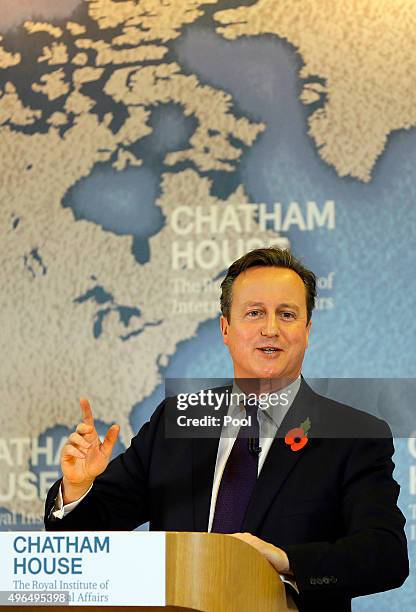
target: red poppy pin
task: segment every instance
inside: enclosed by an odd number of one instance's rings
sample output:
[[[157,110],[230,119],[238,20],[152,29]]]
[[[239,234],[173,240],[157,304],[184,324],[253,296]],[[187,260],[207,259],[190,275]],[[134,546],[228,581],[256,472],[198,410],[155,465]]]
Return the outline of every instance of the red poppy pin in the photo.
[[[307,434],[311,426],[311,422],[309,416],[299,427],[293,428],[286,434],[285,439],[285,443],[290,446],[292,451],[297,451],[303,448],[307,444],[308,440]]]

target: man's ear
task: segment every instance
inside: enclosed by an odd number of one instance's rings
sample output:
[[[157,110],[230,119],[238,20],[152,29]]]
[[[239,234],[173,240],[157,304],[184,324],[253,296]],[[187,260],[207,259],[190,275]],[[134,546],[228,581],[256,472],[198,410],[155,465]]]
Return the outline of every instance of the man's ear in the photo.
[[[227,319],[227,318],[222,315],[220,318],[220,324],[221,332],[223,337],[223,341],[225,345],[228,345],[228,337],[229,323]]]

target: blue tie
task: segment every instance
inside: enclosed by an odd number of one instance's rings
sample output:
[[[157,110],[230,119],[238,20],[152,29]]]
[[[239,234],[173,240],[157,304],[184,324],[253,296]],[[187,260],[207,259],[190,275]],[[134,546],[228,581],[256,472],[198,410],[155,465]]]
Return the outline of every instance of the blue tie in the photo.
[[[257,405],[246,407],[247,418],[251,416],[251,426],[241,426],[225,467],[219,488],[211,532],[224,533],[240,532],[248,505],[257,479],[258,467],[258,455],[260,451],[258,447],[259,433],[259,426],[257,418]]]

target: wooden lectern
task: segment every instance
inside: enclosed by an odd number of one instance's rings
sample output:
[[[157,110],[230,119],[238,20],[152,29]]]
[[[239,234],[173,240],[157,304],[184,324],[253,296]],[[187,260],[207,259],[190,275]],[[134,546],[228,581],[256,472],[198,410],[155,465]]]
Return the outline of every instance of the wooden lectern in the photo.
[[[279,576],[266,559],[256,550],[244,542],[232,537],[218,534],[167,532],[166,551],[166,610],[195,610],[206,612],[283,612],[287,611],[285,588]]]
[[[99,604],[91,606],[70,606],[69,610],[101,610],[105,612],[125,610],[150,611],[251,612],[284,612],[288,610],[284,585],[279,576],[268,562],[260,553],[246,543],[227,535],[192,532],[167,532],[165,544],[166,589],[165,606],[161,607],[140,606],[140,588],[137,593],[137,606],[103,606]],[[26,612],[30,610],[39,612],[39,607],[48,612],[61,612],[69,607],[45,606],[5,606],[0,609],[9,612],[16,609]]]

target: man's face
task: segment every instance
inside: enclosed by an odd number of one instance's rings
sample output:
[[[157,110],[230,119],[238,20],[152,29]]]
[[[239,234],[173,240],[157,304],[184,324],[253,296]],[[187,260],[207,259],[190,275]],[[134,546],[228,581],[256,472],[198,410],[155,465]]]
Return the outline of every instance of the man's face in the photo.
[[[256,267],[247,269],[235,279],[232,289],[232,301],[230,322],[222,315],[221,320],[221,329],[224,342],[228,347],[234,366],[234,378],[285,379],[286,383],[297,378],[300,373],[305,351],[307,347],[311,322],[307,326],[306,291],[302,280],[293,270],[274,267]]]

